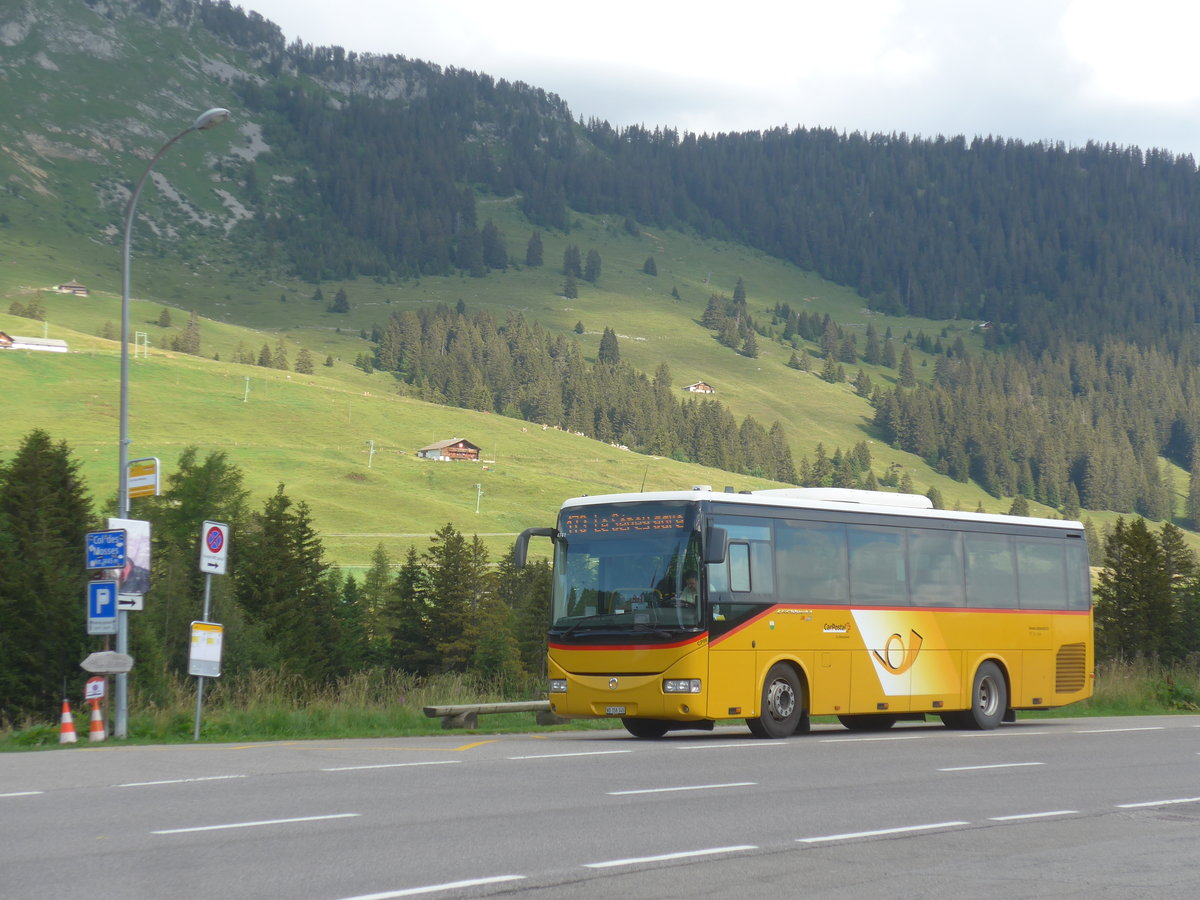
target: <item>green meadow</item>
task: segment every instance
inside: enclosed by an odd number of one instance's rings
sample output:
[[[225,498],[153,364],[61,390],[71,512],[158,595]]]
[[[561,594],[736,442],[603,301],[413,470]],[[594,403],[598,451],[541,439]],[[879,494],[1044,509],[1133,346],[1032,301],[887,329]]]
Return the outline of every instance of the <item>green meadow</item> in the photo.
[[[856,293],[741,245],[650,228],[631,236],[618,219],[576,215],[569,233],[543,232],[544,266],[523,266],[530,227],[511,201],[483,198],[478,221],[494,220],[505,238],[512,267],[481,278],[455,276],[391,282],[369,279],[319,285],[325,302],[313,302],[317,286],[234,264],[133,254],[130,333],[140,343],[130,362],[130,457],[159,456],[166,474],[184,447],[224,451],[242,471],[256,504],[282,483],[291,498],[308,502],[332,563],[361,568],[381,542],[394,560],[446,523],[483,538],[495,556],[526,526],[548,524],[563,499],[582,494],[711,485],[744,489],[771,486],[759,480],[624,451],[590,439],[496,415],[424,404],[387,372],[367,374],[352,363],[373,349],[366,337],[393,313],[441,303],[488,310],[500,321],[514,313],[579,342],[586,358],[594,358],[604,328],[617,331],[622,359],[650,375],[665,361],[677,388],[704,379],[737,417],[782,423],[797,464],[821,443],[829,454],[867,440],[877,477],[892,467],[909,474],[918,492],[937,487],[948,506],[1004,513],[1012,502],[935,473],[919,459],[875,441],[869,426],[874,410],[850,388],[786,367],[793,348],[764,338],[753,360],[722,346],[698,322],[711,293],[729,294],[742,277],[752,316],[766,325],[777,302],[830,317],[861,334],[869,321],[901,342],[910,331],[980,347],[972,322],[889,318],[871,312]],[[119,247],[84,241],[80,250],[42,242],[14,242],[9,228],[0,238],[7,265],[0,267],[0,331],[67,340],[70,354],[11,352],[0,356],[7,414],[0,424],[0,459],[12,452],[27,432],[37,426],[73,447],[98,506],[110,506],[115,495],[119,389],[119,344],[120,300]],[[567,245],[600,252],[603,267],[597,285],[579,281],[579,298],[563,298],[561,260]],[[282,342],[293,365],[302,346],[313,354],[313,375],[233,363],[239,353]],[[417,448],[449,437],[464,437],[481,447],[484,463],[434,463],[416,458]],[[194,311],[200,317],[201,356],[167,350]],[[47,311],[45,323],[7,314],[12,304],[40,303]],[[72,278],[90,287],[87,298],[58,294],[49,288]],[[343,288],[352,306],[350,314],[331,314],[326,305]],[[918,377],[930,377],[933,359],[912,347]],[[895,380],[894,370],[865,366],[873,382],[887,386]],[[655,257],[657,277],[641,271],[648,256]],[[1186,490],[1187,473],[1178,471],[1175,484]],[[1053,513],[1032,503],[1034,515]],[[158,325],[165,309],[171,325]]]

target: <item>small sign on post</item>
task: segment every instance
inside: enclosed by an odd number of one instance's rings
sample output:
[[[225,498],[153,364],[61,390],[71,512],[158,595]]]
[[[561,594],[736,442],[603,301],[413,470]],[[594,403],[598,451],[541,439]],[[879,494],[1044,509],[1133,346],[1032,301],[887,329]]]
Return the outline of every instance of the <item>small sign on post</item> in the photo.
[[[159,458],[152,457],[133,460],[128,463],[127,490],[128,499],[132,499],[151,496],[159,496]]]
[[[96,675],[89,678],[86,683],[84,696],[85,702],[103,700],[105,696],[107,679],[101,675]]]
[[[204,677],[219,677],[223,634],[223,625],[216,623],[193,621],[191,627],[191,642],[189,662],[189,675]]]
[[[228,551],[228,536],[229,528],[227,524],[211,521],[205,521],[202,526],[200,556],[200,571],[206,574],[226,575],[226,567]]]
[[[87,586],[87,635],[111,635],[117,633],[117,583],[111,580],[89,582]]]
[[[86,570],[119,569],[125,565],[126,556],[127,535],[125,529],[114,529],[105,531],[87,532],[85,539]]]

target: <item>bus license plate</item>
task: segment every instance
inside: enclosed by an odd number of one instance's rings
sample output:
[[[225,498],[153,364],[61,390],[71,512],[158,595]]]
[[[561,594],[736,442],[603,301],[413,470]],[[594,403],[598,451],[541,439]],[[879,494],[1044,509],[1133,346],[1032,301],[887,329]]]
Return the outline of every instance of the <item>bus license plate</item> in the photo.
[[[622,716],[626,714],[626,706],[608,706],[606,709],[606,714],[613,716]]]

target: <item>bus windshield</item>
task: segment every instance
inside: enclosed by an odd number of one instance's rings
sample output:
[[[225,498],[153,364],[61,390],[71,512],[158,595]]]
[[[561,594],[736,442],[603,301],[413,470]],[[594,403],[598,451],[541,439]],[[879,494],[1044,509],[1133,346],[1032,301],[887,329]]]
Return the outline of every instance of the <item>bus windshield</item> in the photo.
[[[551,634],[555,636],[642,633],[653,636],[674,630],[697,630],[701,621],[699,586],[699,534],[695,532],[696,504],[685,501],[662,502],[579,506],[562,511],[556,542]]]

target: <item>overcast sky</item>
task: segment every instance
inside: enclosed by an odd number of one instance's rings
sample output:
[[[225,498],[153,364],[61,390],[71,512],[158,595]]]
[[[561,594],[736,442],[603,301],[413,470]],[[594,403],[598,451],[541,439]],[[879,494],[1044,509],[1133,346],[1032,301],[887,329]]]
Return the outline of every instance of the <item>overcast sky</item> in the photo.
[[[695,132],[741,131],[786,125],[868,132],[906,132],[911,136],[988,135],[1080,145],[1089,140],[1200,155],[1200,5],[1191,0],[830,0],[605,0],[599,3],[520,0],[233,0],[281,26],[286,39],[362,52],[391,53],[528,83],[559,95],[576,115],[622,124],[664,125]]]

